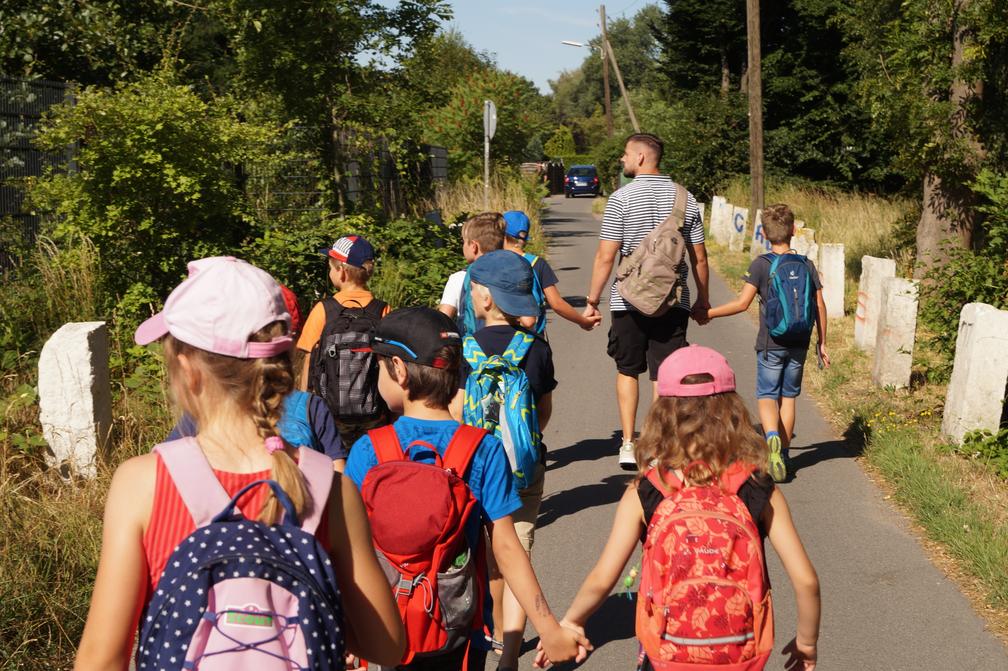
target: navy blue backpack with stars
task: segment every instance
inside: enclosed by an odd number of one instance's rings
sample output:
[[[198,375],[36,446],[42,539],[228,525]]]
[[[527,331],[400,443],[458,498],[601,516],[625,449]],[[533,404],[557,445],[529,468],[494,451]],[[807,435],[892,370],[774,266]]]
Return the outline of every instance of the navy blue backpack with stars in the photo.
[[[246,486],[231,499],[226,493],[194,439],[186,438],[155,447],[198,528],[172,552],[141,620],[137,669],[154,671],[188,669],[204,671],[243,670],[344,670],[344,627],[340,596],[330,559],[314,535],[332,487],[333,472],[331,459],[310,449],[301,448],[298,462],[312,500],[300,526],[292,502],[276,481],[261,480]],[[235,505],[245,493],[257,486],[270,486],[285,511],[280,524],[268,525],[244,518]]]

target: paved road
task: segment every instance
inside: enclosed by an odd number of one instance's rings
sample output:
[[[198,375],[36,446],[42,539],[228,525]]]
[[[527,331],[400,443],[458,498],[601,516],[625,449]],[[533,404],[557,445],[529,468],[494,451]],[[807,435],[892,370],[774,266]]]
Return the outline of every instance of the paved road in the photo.
[[[960,592],[929,562],[903,517],[885,502],[808,397],[799,399],[795,462],[799,468],[795,480],[783,486],[801,534],[820,576],[823,596],[823,619],[819,650],[822,669],[843,671],[1008,670],[1008,651],[989,633]],[[549,329],[559,385],[554,395],[554,415],[544,437],[549,448],[549,466],[533,561],[552,607],[562,614],[605,543],[616,504],[629,477],[619,472],[616,461],[618,419],[615,407],[614,366],[605,354],[607,322],[589,334],[562,319],[551,319]],[[545,226],[551,238],[550,261],[559,278],[559,290],[572,301],[582,299],[588,285],[599,225],[590,213],[591,199],[552,198]],[[588,631],[597,648],[583,669],[632,669],[637,649],[633,628],[634,603],[624,596],[612,595],[590,622]],[[712,346],[726,355],[736,372],[740,391],[747,399],[755,395],[754,326],[745,314],[703,326],[690,326],[690,341]],[[794,635],[795,622],[794,597],[785,574],[768,544],[775,598],[778,650]],[[729,289],[717,278],[713,278],[712,301],[718,303],[729,297]],[[767,668],[776,671],[783,669],[783,656],[777,655]],[[532,655],[524,654],[521,668],[531,668]]]

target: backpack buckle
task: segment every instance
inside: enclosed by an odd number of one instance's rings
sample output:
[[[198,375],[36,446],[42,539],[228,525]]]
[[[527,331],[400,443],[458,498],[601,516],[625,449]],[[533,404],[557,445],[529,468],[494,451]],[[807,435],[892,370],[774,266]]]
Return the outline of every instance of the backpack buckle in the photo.
[[[395,598],[405,597],[408,598],[413,594],[417,585],[421,583],[425,578],[424,574],[421,573],[411,579],[407,578],[401,574],[399,579],[394,589],[394,594]]]

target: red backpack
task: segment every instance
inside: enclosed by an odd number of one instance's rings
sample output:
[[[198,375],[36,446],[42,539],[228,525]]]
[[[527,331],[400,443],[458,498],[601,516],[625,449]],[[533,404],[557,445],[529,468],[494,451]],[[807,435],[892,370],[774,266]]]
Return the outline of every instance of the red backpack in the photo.
[[[477,449],[487,432],[467,425],[459,425],[442,458],[433,445],[419,441],[412,442],[404,453],[393,427],[389,425],[368,432],[379,463],[365,477],[362,494],[380,564],[389,580],[405,627],[408,649],[401,663],[409,663],[415,656],[424,657],[448,652],[468,643],[473,633],[483,631],[483,603],[486,580],[486,556],[482,535],[473,557],[464,532],[470,515],[478,515],[478,503],[463,478]],[[408,449],[417,444],[427,447],[436,456],[434,465],[412,461]]]
[[[720,483],[706,486],[686,486],[671,472],[667,483],[654,467],[645,476],[665,496],[650,521],[643,549],[641,581],[637,605],[636,634],[655,671],[697,671],[701,669],[728,671],[758,671],[764,668],[773,649],[773,620],[771,596],[764,563],[763,547],[758,528],[737,492],[755,469],[735,463],[722,474]]]

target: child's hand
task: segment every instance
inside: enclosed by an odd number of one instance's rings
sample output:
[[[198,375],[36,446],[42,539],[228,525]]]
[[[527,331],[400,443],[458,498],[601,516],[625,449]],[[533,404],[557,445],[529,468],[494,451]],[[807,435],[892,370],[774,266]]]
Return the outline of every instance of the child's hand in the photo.
[[[785,667],[786,671],[812,671],[815,669],[817,660],[817,647],[815,643],[811,644],[799,643],[795,638],[783,648],[782,652],[789,657],[785,662]]]
[[[581,662],[585,660],[593,647],[585,636],[583,628],[563,620],[561,625],[548,632],[541,635],[537,653],[534,664],[537,668],[545,668],[554,663],[570,661]]]
[[[817,345],[818,357],[821,363],[820,366],[822,368],[829,368],[830,364],[830,359],[828,355],[824,344],[820,343]]]
[[[705,302],[698,300],[694,304],[691,311],[692,318],[700,325],[704,325],[710,322],[711,318],[708,316],[708,312],[711,306]]]
[[[594,315],[588,316],[582,315],[579,325],[584,331],[592,331],[602,320],[602,316],[597,310]]]

